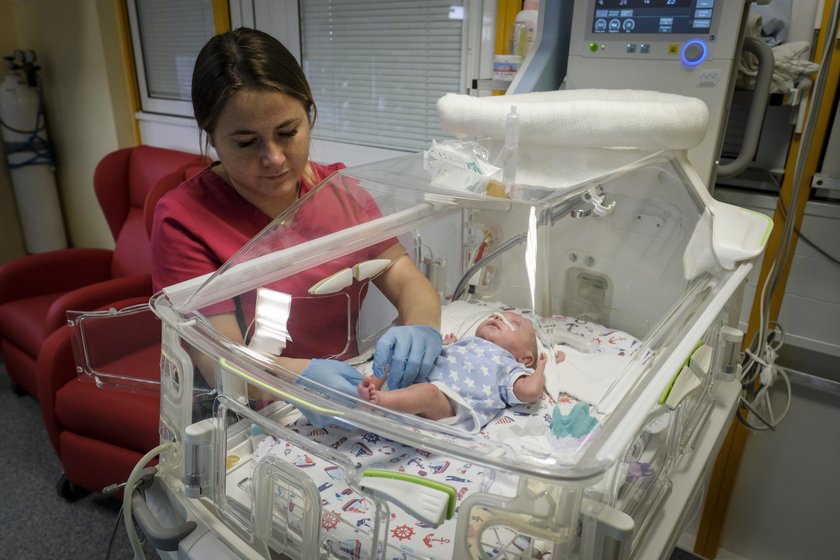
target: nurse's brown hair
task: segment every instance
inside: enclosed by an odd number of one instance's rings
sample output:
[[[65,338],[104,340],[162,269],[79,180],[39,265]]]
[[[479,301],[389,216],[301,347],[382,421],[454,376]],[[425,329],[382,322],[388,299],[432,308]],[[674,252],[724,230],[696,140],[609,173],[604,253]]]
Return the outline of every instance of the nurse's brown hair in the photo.
[[[196,60],[192,80],[192,101],[195,118],[200,129],[212,136],[219,116],[228,99],[241,89],[274,89],[301,102],[309,118],[310,125],[314,125],[317,112],[308,81],[296,59],[277,39],[262,31],[243,27],[212,37],[201,50]]]

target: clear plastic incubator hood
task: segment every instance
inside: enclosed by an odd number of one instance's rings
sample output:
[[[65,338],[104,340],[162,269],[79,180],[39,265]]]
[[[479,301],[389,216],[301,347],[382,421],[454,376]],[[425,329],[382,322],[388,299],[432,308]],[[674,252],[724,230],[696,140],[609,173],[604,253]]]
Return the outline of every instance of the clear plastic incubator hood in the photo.
[[[520,155],[521,169],[528,169],[528,158],[547,158],[549,180],[532,185],[524,171],[515,183],[493,180],[426,152],[342,170],[305,195],[214,274],[167,288],[153,299],[152,307],[163,323],[160,441],[175,444],[161,455],[157,475],[160,499],[206,530],[234,556],[263,558],[624,558],[632,556],[671,489],[672,466],[683,454],[690,453],[714,402],[714,384],[733,379],[740,344],[730,335],[740,313],[740,295],[753,258],[761,253],[771,223],[763,216],[714,201],[679,152],[620,149],[559,148]],[[390,411],[352,394],[296,383],[297,375],[283,364],[287,356],[342,359],[367,374],[377,338],[399,320],[397,311],[377,287],[378,277],[398,259],[410,259],[430,280],[442,301],[442,333],[465,337],[497,310],[513,310],[535,324],[540,349],[547,357],[545,392],[537,403],[506,408],[476,433],[413,415]],[[235,342],[215,328],[218,313],[238,313],[245,343]],[[199,554],[201,531],[186,532],[178,547],[182,555]],[[323,428],[308,422],[313,416],[327,421]]]

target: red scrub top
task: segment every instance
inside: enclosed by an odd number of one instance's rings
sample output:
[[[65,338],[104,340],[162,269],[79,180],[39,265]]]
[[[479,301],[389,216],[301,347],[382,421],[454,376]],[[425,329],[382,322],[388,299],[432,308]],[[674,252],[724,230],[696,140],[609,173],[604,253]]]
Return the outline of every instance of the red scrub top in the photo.
[[[272,219],[244,199],[209,167],[201,173],[183,183],[160,199],[156,207],[151,238],[153,283],[155,290],[215,271],[231,258],[238,250],[270,224]],[[397,241],[390,240],[317,266],[266,286],[293,296],[290,318],[287,327],[292,338],[282,355],[292,357],[350,357],[357,353],[355,328],[367,285],[356,282],[341,292],[327,296],[310,296],[307,291],[316,282],[342,269],[368,259],[376,258]],[[380,217],[381,213],[368,192],[344,180],[342,188],[323,188],[312,194],[312,199],[302,206],[287,225],[279,227],[283,235],[273,235],[273,249],[289,246]],[[256,291],[240,294],[237,300],[222,301],[200,311],[206,315],[235,312],[238,304],[246,327],[253,321]],[[324,179],[345,166],[340,163],[325,166],[312,162],[314,182],[302,181],[300,196],[304,196]]]

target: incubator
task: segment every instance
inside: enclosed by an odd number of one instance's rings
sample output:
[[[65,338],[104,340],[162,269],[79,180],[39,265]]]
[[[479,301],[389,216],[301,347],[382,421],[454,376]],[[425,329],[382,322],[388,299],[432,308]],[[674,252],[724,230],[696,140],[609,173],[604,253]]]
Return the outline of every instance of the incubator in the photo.
[[[499,181],[470,166],[420,153],[339,171],[289,208],[216,273],[164,289],[150,303],[163,325],[159,465],[143,496],[129,484],[130,513],[164,558],[628,558],[637,553],[662,503],[668,498],[675,464],[692,450],[715,404],[715,387],[734,378],[740,342],[733,330],[740,313],[740,292],[771,226],[766,217],[712,200],[680,151],[564,147],[552,150],[552,165],[561,171],[539,185],[527,182],[528,154],[519,154],[521,172],[514,181]],[[427,275],[442,301],[442,332],[467,337],[486,316],[511,309],[532,321],[546,356],[546,390],[538,403],[508,407],[474,435],[443,423],[385,409],[351,394],[300,382],[287,356],[342,360],[367,374],[377,338],[398,320],[398,312],[377,287],[378,278],[399,259],[409,259]],[[218,313],[237,314],[246,342],[235,342],[214,327]]]

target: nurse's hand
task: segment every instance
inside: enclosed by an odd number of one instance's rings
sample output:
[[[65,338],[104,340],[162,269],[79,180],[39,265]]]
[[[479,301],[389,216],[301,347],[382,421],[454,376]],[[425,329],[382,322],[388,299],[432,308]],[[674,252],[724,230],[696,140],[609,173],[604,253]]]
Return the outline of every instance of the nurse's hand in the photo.
[[[358,386],[362,379],[362,374],[344,361],[313,359],[300,375],[294,382],[318,391],[322,389],[318,384],[352,396],[358,396]],[[317,414],[301,406],[301,411],[310,423],[318,427],[325,427],[331,425],[338,425],[352,430],[350,425],[331,417]]]
[[[384,333],[376,345],[373,363],[373,371],[375,376],[380,378],[385,376],[387,367],[387,385],[389,389],[395,389],[411,385],[418,379],[425,379],[431,371],[442,348],[442,341],[441,334],[434,328],[423,325],[394,326]]]

